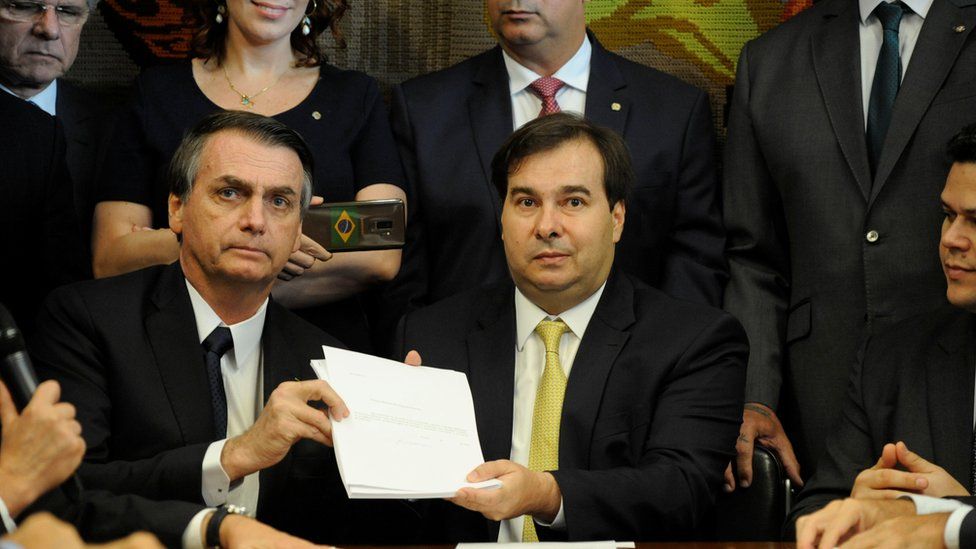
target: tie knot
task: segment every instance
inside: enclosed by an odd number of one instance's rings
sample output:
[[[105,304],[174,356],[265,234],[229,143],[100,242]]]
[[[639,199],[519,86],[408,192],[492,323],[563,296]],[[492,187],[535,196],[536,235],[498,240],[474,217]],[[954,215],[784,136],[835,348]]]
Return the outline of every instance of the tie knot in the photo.
[[[233,340],[231,332],[228,327],[217,327],[212,331],[202,343],[204,350],[209,353],[213,353],[221,358],[227,351],[233,347]]]
[[[561,336],[568,330],[568,326],[561,320],[558,319],[554,321],[543,320],[536,326],[535,331],[542,339],[544,343],[546,352],[549,353],[553,352],[558,353]]]
[[[899,1],[888,3],[890,2],[883,1],[875,8],[874,12],[882,24],[884,30],[897,32],[900,26],[900,22],[905,12],[911,9]]]
[[[565,84],[563,81],[553,77],[542,77],[530,83],[529,87],[539,96],[544,99],[549,99],[554,98],[556,94]]]

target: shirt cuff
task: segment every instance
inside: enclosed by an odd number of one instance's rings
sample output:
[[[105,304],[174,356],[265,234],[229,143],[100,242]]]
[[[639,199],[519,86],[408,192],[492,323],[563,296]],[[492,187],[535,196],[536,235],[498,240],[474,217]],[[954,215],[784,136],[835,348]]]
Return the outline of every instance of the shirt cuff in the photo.
[[[206,549],[204,545],[205,541],[202,536],[202,525],[204,520],[209,513],[213,513],[214,509],[206,507],[193,516],[183,533],[182,539],[183,549]]]
[[[10,514],[8,509],[4,501],[0,497],[0,518],[7,533],[12,533],[17,529],[17,525],[13,518]]]
[[[947,520],[944,532],[943,539],[947,549],[959,549],[960,545],[960,536],[962,524],[964,519],[974,509],[968,506],[964,506],[957,509],[951,513]]]
[[[561,497],[559,510],[552,523],[546,523],[533,517],[534,522],[542,526],[558,531],[565,530],[566,525],[565,520],[563,502]]]
[[[210,507],[216,507],[226,503],[230,492],[230,479],[222,466],[220,459],[226,439],[224,439],[210,444],[204,456],[202,464],[202,494],[205,504]]]
[[[909,499],[914,502],[916,509],[916,514],[921,515],[952,512],[962,508],[969,508],[971,507],[957,500],[940,498],[928,496],[911,494],[907,494],[900,497],[903,499]]]

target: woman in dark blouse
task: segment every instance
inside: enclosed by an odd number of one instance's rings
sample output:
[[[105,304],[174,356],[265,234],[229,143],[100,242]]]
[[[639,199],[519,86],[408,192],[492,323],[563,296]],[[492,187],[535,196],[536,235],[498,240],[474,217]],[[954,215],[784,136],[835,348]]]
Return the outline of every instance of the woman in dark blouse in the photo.
[[[402,170],[376,81],[362,73],[340,70],[325,63],[314,38],[328,27],[339,44],[343,43],[338,23],[348,6],[344,0],[198,0],[193,6],[201,27],[194,44],[197,57],[188,63],[146,70],[137,80],[134,100],[118,122],[113,144],[100,174],[93,234],[93,268],[98,278],[177,260],[179,247],[174,234],[168,228],[166,167],[184,132],[205,115],[220,109],[246,110],[275,117],[301,133],[315,154],[314,193],[329,202],[391,198],[405,199]],[[355,296],[372,285],[394,278],[400,264],[400,250],[331,254],[303,236],[302,248],[291,259],[273,293],[275,299],[299,312],[354,348],[368,348],[364,319]]]

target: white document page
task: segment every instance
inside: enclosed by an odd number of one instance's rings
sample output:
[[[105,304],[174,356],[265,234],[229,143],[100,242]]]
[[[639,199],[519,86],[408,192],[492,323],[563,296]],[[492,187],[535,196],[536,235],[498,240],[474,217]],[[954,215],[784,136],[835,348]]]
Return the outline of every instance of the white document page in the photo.
[[[456,546],[457,549],[500,549],[523,546],[535,549],[558,549],[562,548],[569,549],[634,549],[636,545],[632,542],[594,541],[587,542],[561,542],[505,543],[461,543]]]
[[[465,481],[467,474],[484,461],[478,436],[472,399],[466,376],[458,372],[433,368],[407,366],[401,363],[360,353],[323,346],[325,360],[313,360],[311,364],[318,377],[327,380],[345,402],[350,411],[350,416],[333,424],[333,442],[341,476],[350,498],[432,498],[451,497],[462,487],[489,488],[501,486],[501,482],[494,480],[473,484]]]

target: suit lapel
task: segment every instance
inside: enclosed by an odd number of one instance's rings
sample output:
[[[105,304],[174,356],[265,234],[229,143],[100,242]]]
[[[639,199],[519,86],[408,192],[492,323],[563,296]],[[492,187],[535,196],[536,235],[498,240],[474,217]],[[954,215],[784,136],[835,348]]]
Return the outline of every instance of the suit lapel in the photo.
[[[600,301],[587,327],[576,355],[567,385],[560,425],[559,456],[559,469],[589,469],[589,449],[593,430],[603,396],[603,389],[617,357],[630,335],[627,328],[635,322],[633,307],[634,294],[632,284],[620,275],[611,275]]]
[[[513,119],[510,94],[508,86],[508,74],[504,64],[501,48],[497,47],[484,57],[484,61],[473,80],[475,90],[469,99],[468,108],[470,123],[484,176],[484,182],[497,217],[501,210],[501,202],[491,181],[491,162],[494,156],[505,140],[513,131]]]
[[[871,196],[872,202],[881,190],[936,94],[940,90],[960,51],[976,22],[976,8],[962,9],[947,0],[934,0],[920,32],[893,109],[891,122],[879,162]],[[961,24],[966,31],[956,33],[953,29]],[[973,5],[972,1],[956,0],[961,5]]]
[[[72,177],[76,186],[83,178],[84,174],[80,174],[82,162],[94,154],[94,125],[97,121],[93,114],[92,110],[85,105],[77,90],[63,80],[59,80],[56,101],[57,116],[61,121],[65,129],[66,139],[68,146],[67,163]]]
[[[213,441],[214,436],[211,400],[202,349],[197,334],[194,315],[179,262],[168,266],[160,276],[151,299],[156,309],[145,317],[145,327],[162,382],[183,437],[185,444]]]
[[[510,284],[490,291],[488,304],[480,319],[478,328],[467,336],[468,364],[468,381],[472,392],[480,441],[486,461],[509,458],[511,453],[511,436],[513,420],[515,352],[515,330],[514,289]]]
[[[816,75],[832,127],[843,154],[865,199],[870,195],[871,181],[864,127],[859,56],[859,46],[857,2],[848,1],[831,3],[835,11],[825,13],[823,26],[811,36],[812,58]]]
[[[630,104],[630,100],[625,94],[627,83],[623,75],[610,55],[602,46],[591,33],[587,33],[592,45],[592,53],[590,65],[590,75],[587,86],[585,110],[585,116],[595,124],[612,129],[620,135],[624,135]]]
[[[289,342],[284,316],[286,312],[282,307],[272,300],[268,305],[262,336],[261,346],[263,369],[262,381],[263,385],[263,397],[262,410],[275,388],[285,381],[316,379],[309,362],[312,357],[304,356],[297,352],[298,347]],[[288,496],[280,493],[285,483],[281,481],[289,476],[293,452],[288,452],[281,462],[260,472],[260,485],[258,509],[262,509],[267,501],[281,501]]]
[[[933,349],[927,372],[928,399],[928,415],[932,437],[934,454],[932,458],[956,479],[968,479],[970,475],[970,466],[973,435],[973,390],[976,377],[976,353],[974,349],[973,339],[976,335],[972,314],[960,313],[957,320],[949,324]],[[966,407],[960,407],[960,403],[966,403]]]

